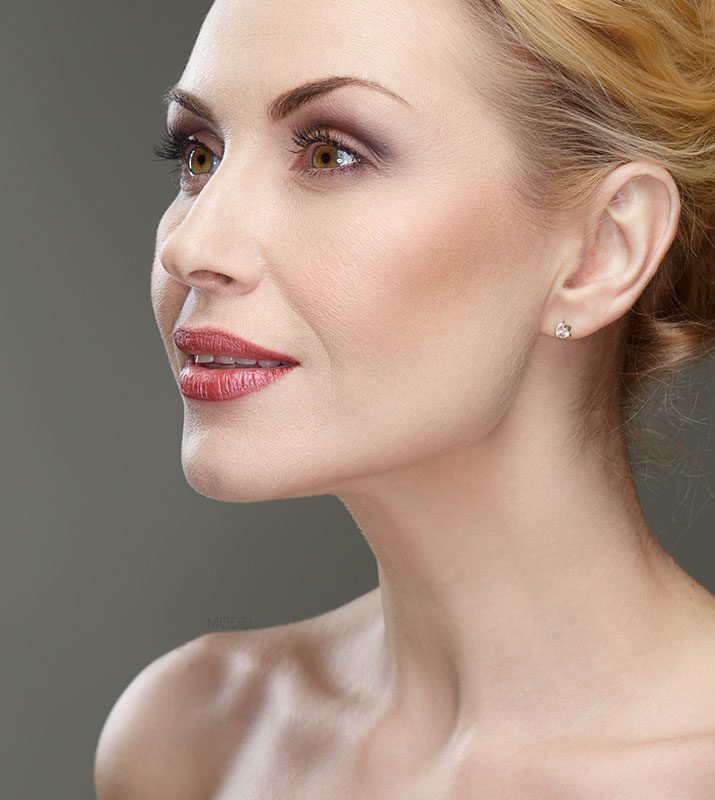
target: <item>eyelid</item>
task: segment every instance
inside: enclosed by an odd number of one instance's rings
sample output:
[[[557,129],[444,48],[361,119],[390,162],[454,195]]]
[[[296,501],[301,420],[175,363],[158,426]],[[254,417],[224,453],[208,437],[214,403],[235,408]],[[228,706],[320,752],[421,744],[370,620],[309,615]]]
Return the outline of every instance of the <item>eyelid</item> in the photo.
[[[305,152],[313,144],[326,144],[335,148],[343,150],[352,154],[362,163],[369,163],[371,159],[364,155],[363,147],[353,143],[351,139],[339,131],[324,125],[315,125],[305,128],[291,127],[292,140],[298,149],[289,151],[298,154]]]
[[[369,123],[351,123],[349,114],[347,125],[342,118],[343,114],[330,109],[328,112],[302,109],[297,114],[299,120],[289,124],[288,118],[277,122],[276,126],[287,125],[292,133],[297,129],[304,130],[320,128],[338,132],[341,139],[347,139],[346,143],[353,149],[366,151],[376,163],[386,165],[391,153],[391,148],[385,143],[358,130],[358,140],[346,131],[353,125],[366,131],[370,131]],[[176,136],[197,135],[188,133],[188,129],[207,130],[205,123],[197,123],[196,117],[184,115],[181,110],[168,119],[165,127]],[[210,136],[226,144],[230,143],[230,137],[208,131]],[[216,152],[215,148],[208,143],[204,144]]]
[[[224,149],[222,148],[217,148],[209,141],[205,141],[205,139],[215,139],[220,140],[220,137],[210,135],[206,136],[204,131],[199,128],[199,132],[188,133],[179,125],[174,131],[178,139],[186,139],[185,144],[187,146],[193,144],[202,146],[208,148],[217,156],[222,157],[219,151]]]

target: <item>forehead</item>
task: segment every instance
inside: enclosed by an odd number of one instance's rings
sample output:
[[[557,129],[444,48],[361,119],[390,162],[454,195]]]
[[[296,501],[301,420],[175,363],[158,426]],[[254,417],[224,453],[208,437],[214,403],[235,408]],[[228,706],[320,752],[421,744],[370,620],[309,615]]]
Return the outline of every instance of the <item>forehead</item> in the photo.
[[[231,109],[264,106],[267,99],[304,82],[334,75],[354,75],[382,82],[420,110],[457,102],[471,94],[469,83],[460,76],[465,66],[464,53],[475,46],[474,34],[463,11],[464,0],[378,0],[290,0],[215,0],[203,23],[181,79],[181,86],[209,99],[220,113],[230,115]]]

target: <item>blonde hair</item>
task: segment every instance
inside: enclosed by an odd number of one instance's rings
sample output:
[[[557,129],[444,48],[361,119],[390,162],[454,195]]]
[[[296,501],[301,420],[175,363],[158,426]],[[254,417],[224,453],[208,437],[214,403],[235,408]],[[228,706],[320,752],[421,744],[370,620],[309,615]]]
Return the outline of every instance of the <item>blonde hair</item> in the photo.
[[[628,314],[617,322],[614,357],[603,360],[584,396],[584,420],[610,401],[628,406],[642,400],[655,383],[710,354],[715,344],[715,0],[467,0],[465,11],[491,43],[485,56],[492,70],[467,71],[480,95],[508,120],[519,122],[507,127],[515,145],[516,188],[532,218],[546,226],[560,214],[584,208],[597,184],[616,166],[634,160],[649,160],[668,169],[681,195],[681,217],[676,237],[654,276]]]

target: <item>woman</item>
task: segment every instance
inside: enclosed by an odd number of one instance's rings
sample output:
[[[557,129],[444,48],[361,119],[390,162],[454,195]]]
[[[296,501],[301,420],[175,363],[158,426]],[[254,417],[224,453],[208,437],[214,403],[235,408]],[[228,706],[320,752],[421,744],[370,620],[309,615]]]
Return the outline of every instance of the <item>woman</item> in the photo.
[[[712,800],[715,781],[715,597],[683,571],[658,543],[640,507],[626,449],[625,417],[655,380],[706,355],[715,338],[713,273],[715,189],[715,4],[644,0],[467,0],[331,3],[217,0],[208,13],[179,84],[170,91],[166,137],[157,152],[180,164],[179,192],[158,226],[151,292],[156,318],[186,408],[181,462],[190,485],[205,497],[236,503],[334,493],[351,513],[377,558],[379,588],[324,615],[271,629],[202,636],[152,662],[127,688],[105,723],[96,754],[95,775],[99,800],[126,798],[392,798],[588,798]]]

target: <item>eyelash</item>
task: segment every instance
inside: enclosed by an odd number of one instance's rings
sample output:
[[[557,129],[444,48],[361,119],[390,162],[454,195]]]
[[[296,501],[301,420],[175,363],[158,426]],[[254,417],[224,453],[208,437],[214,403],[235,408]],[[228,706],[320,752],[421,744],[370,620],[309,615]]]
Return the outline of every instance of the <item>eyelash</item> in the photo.
[[[352,173],[365,168],[366,164],[363,158],[336,133],[322,127],[314,127],[307,129],[292,128],[292,141],[299,147],[288,151],[299,155],[313,143],[326,144],[346,152],[354,159],[353,163],[343,167],[335,167],[323,169],[313,168],[303,168],[300,172],[312,175],[316,173]],[[186,153],[190,145],[201,147],[213,152],[209,147],[193,137],[175,128],[170,128],[165,125],[159,144],[155,145],[153,151],[158,158],[176,162],[174,171],[179,173],[179,178],[183,173]]]

